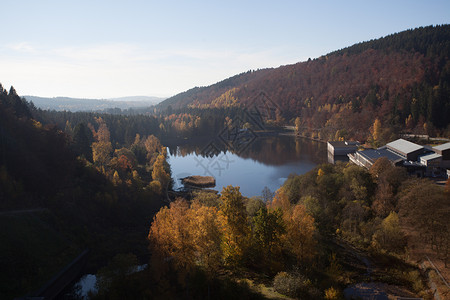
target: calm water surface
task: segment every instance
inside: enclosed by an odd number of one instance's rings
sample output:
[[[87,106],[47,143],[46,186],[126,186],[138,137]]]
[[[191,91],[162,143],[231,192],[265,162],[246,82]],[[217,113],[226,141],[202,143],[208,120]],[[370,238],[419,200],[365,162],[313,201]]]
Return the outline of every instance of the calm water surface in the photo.
[[[248,197],[261,195],[261,192],[266,185],[272,191],[277,190],[291,173],[302,174],[307,172],[317,165],[327,161],[327,153],[326,144],[305,139],[297,139],[291,136],[278,136],[274,137],[259,137],[251,142],[242,151],[229,151],[220,141],[210,140],[193,142],[188,140],[182,145],[178,145],[166,143],[169,153],[169,162],[171,166],[172,174],[175,184],[174,188],[183,188],[179,179],[191,175],[208,175],[216,178],[216,190],[221,191],[223,187],[228,185],[239,186],[242,194]],[[96,276],[88,273],[74,286],[75,293],[79,299],[87,299],[87,291],[95,291]]]
[[[183,187],[179,179],[191,175],[213,176],[216,180],[216,190],[221,191],[223,187],[228,185],[239,186],[242,194],[248,197],[261,195],[261,192],[266,185],[272,192],[279,188],[290,174],[304,174],[316,166],[327,161],[327,155],[326,144],[305,139],[299,139],[292,136],[276,136],[272,137],[259,137],[247,145],[244,150],[236,151],[231,151],[225,146],[221,146],[219,141],[188,142],[183,145],[174,145],[168,146],[169,152],[169,161],[174,181],[174,189]]]

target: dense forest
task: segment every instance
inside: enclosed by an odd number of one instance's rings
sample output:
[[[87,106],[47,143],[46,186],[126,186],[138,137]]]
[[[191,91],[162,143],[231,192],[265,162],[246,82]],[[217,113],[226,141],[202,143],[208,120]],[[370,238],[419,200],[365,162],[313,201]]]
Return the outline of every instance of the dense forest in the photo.
[[[238,186],[229,186],[218,192],[204,191],[173,192],[170,166],[167,161],[167,145],[195,138],[218,139],[223,134],[278,134],[285,125],[294,125],[300,135],[322,139],[356,139],[378,145],[403,132],[426,133],[432,135],[449,136],[450,94],[450,25],[414,29],[349,47],[309,61],[283,67],[246,72],[208,87],[198,87],[168,99],[156,107],[139,110],[113,110],[109,113],[53,111],[39,109],[19,96],[12,86],[9,91],[0,86],[0,220],[3,230],[0,245],[0,298],[12,298],[33,293],[85,249],[91,249],[86,270],[98,273],[97,292],[92,299],[228,299],[233,298],[258,299],[287,297],[305,299],[342,299],[348,287],[361,282],[377,282],[389,285],[398,296],[430,298],[424,272],[419,271],[417,263],[423,256],[422,249],[447,266],[450,242],[449,214],[450,180],[443,188],[426,179],[409,178],[404,169],[392,166],[387,160],[379,159],[370,170],[346,163],[320,165],[304,175],[291,175],[275,193],[265,188],[260,197],[244,198]],[[249,149],[243,156],[252,154],[260,161],[268,160],[263,151]],[[136,265],[149,263],[142,272],[134,272]],[[270,147],[255,141],[255,147]]]
[[[419,28],[398,33],[382,38],[362,43],[304,62],[272,69],[257,70],[244,73],[207,87],[197,87],[168,99],[159,104],[159,109],[179,109],[187,106],[206,109],[211,108],[240,106],[250,108],[255,105],[265,105],[270,102],[274,104],[283,118],[292,125],[295,118],[300,117],[302,133],[309,136],[318,137],[322,139],[349,138],[366,141],[369,130],[377,118],[381,121],[383,129],[382,135],[387,139],[400,132],[426,133],[432,135],[449,135],[450,93],[450,65],[449,61],[450,47],[450,25]],[[258,100],[262,91],[268,100]]]
[[[408,291],[396,295],[407,297],[415,296],[428,297],[422,275],[414,265],[406,262],[418,257],[410,250],[430,244],[437,255],[447,262],[450,245],[448,215],[449,184],[445,190],[428,180],[408,178],[404,169],[392,166],[387,159],[381,159],[369,170],[350,164],[321,165],[304,175],[292,175],[274,195],[267,191],[260,197],[246,198],[241,195],[238,187],[229,186],[223,189],[220,196],[203,192],[195,193],[190,200],[178,199],[160,210],[154,218],[149,235],[152,252],[152,268],[148,276],[156,276],[157,288],[168,298],[226,298],[220,291],[209,288],[216,285],[217,275],[229,272],[240,281],[244,281],[262,294],[267,295],[262,286],[272,286],[276,292],[298,299],[342,299],[346,286],[359,280],[374,280],[405,287]],[[362,257],[384,267],[375,270],[369,279],[362,279],[357,261]],[[410,226],[420,233],[423,243],[419,244],[406,235],[412,232],[404,229]],[[359,258],[349,249],[360,249]]]
[[[118,146],[131,146],[137,133],[141,136],[154,135],[165,143],[172,138],[216,137],[226,128],[250,128],[254,131],[279,129],[286,125],[294,125],[300,135],[326,140],[352,139],[378,146],[395,138],[401,133],[427,134],[431,136],[449,136],[450,94],[450,66],[449,61],[450,25],[414,29],[371,41],[358,44],[309,61],[272,69],[251,71],[237,75],[208,87],[197,87],[168,99],[156,106],[145,109],[109,109],[107,113],[55,111],[32,109],[34,119],[45,124],[56,124],[70,134],[78,123],[96,124],[95,119],[101,116],[109,129],[112,143]]]
[[[88,266],[98,271],[97,294],[91,296],[98,299],[149,298],[226,299],[233,297],[260,299],[284,295],[295,298],[320,299],[340,299],[352,284],[366,280],[364,260],[387,268],[376,268],[369,280],[391,284],[398,295],[428,297],[425,279],[413,262],[421,255],[414,253],[414,248],[429,247],[436,257],[447,263],[449,251],[448,203],[450,183],[444,189],[427,180],[408,178],[404,170],[381,159],[369,170],[347,164],[321,165],[304,175],[292,175],[275,194],[264,188],[261,197],[248,198],[241,195],[239,187],[227,186],[219,194],[208,192],[172,193],[170,167],[166,161],[167,151],[156,135],[176,138],[187,132],[177,127],[183,120],[177,114],[131,116],[88,113],[51,112],[39,110],[18,95],[12,86],[9,91],[0,89],[1,166],[0,189],[1,209],[12,213],[0,216],[6,228],[2,245],[2,292],[5,297],[18,296],[35,290],[85,248],[92,249]],[[146,270],[136,273],[129,271],[141,262],[150,262]],[[132,124],[141,126],[132,139],[126,128]],[[217,111],[227,111],[245,117],[238,108],[216,108]],[[225,117],[217,122],[217,127],[226,126],[231,121]],[[411,233],[420,234],[420,243],[410,237]],[[191,108],[207,115],[210,110]],[[17,238],[24,234],[25,240]]]
[[[86,248],[92,250],[87,267],[95,270],[105,264],[115,254],[129,251],[142,258],[148,257],[146,238],[151,217],[167,200],[166,192],[170,185],[170,169],[165,159],[166,151],[155,136],[136,137],[131,150],[124,148],[113,148],[108,128],[100,117],[90,125],[82,123],[76,125],[72,136],[65,133],[54,124],[44,124],[31,117],[35,108],[18,95],[12,86],[8,93],[0,84],[0,202],[2,233],[0,245],[1,259],[0,299],[10,299],[34,292]]]

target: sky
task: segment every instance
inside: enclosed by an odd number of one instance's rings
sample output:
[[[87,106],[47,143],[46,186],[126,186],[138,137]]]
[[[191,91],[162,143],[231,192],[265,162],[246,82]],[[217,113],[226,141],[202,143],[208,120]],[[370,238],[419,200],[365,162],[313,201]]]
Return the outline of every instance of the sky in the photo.
[[[226,1],[155,1],[53,0],[2,0],[0,24],[2,35],[0,42],[0,82],[7,90],[12,85],[20,95],[31,95],[45,97],[107,98],[142,95],[149,96],[169,97],[197,86],[207,86],[245,71],[291,64],[322,56],[330,52],[358,43],[416,27],[450,23],[450,1],[383,0],[379,1],[263,1],[230,0]]]

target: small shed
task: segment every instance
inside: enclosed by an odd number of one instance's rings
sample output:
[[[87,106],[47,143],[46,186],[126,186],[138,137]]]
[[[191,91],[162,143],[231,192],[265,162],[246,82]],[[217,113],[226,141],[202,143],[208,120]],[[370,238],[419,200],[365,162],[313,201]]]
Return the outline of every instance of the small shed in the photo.
[[[439,167],[441,164],[442,159],[442,155],[435,153],[431,154],[430,154],[423,156],[420,157],[420,163],[428,167]]]
[[[425,175],[427,176],[438,177],[443,175],[443,171],[441,167],[442,161],[442,155],[434,153],[430,154],[428,154],[420,157],[420,163],[424,166],[426,166],[426,170]]]
[[[442,156],[442,160],[450,160],[450,142],[437,146],[433,147],[433,149],[436,154],[440,154]]]
[[[354,153],[358,149],[359,143],[360,142],[354,141],[328,141],[327,144],[327,149],[329,153],[335,156],[345,156],[350,153]]]

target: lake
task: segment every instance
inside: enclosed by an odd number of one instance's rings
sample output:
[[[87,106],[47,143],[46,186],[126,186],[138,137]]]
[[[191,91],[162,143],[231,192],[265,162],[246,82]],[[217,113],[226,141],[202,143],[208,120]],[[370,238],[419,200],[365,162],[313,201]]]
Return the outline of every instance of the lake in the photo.
[[[171,166],[174,189],[179,189],[183,187],[180,181],[181,178],[192,175],[208,175],[216,178],[216,190],[221,191],[223,187],[228,185],[239,186],[242,194],[247,197],[259,196],[266,185],[272,192],[279,188],[290,174],[303,174],[314,168],[318,164],[325,163],[327,159],[327,144],[306,139],[280,135],[280,136],[259,137],[245,140],[245,145],[226,144],[222,139],[206,139],[194,141],[188,140],[178,141],[172,144],[167,142],[163,143],[168,147],[168,161]],[[81,299],[86,299],[89,291],[95,291],[96,275],[88,274],[81,278],[70,293]],[[139,272],[145,266],[135,269]]]
[[[222,139],[207,140],[194,142],[190,141],[176,145],[168,145],[168,161],[171,166],[172,176],[174,183],[174,189],[183,188],[180,179],[191,175],[213,176],[216,180],[215,190],[221,191],[223,187],[228,185],[239,186],[242,194],[247,197],[259,196],[266,185],[272,192],[278,189],[290,174],[303,174],[311,170],[318,164],[325,163],[327,159],[326,143],[288,136],[278,135],[280,136],[252,137],[239,144],[228,143]]]

